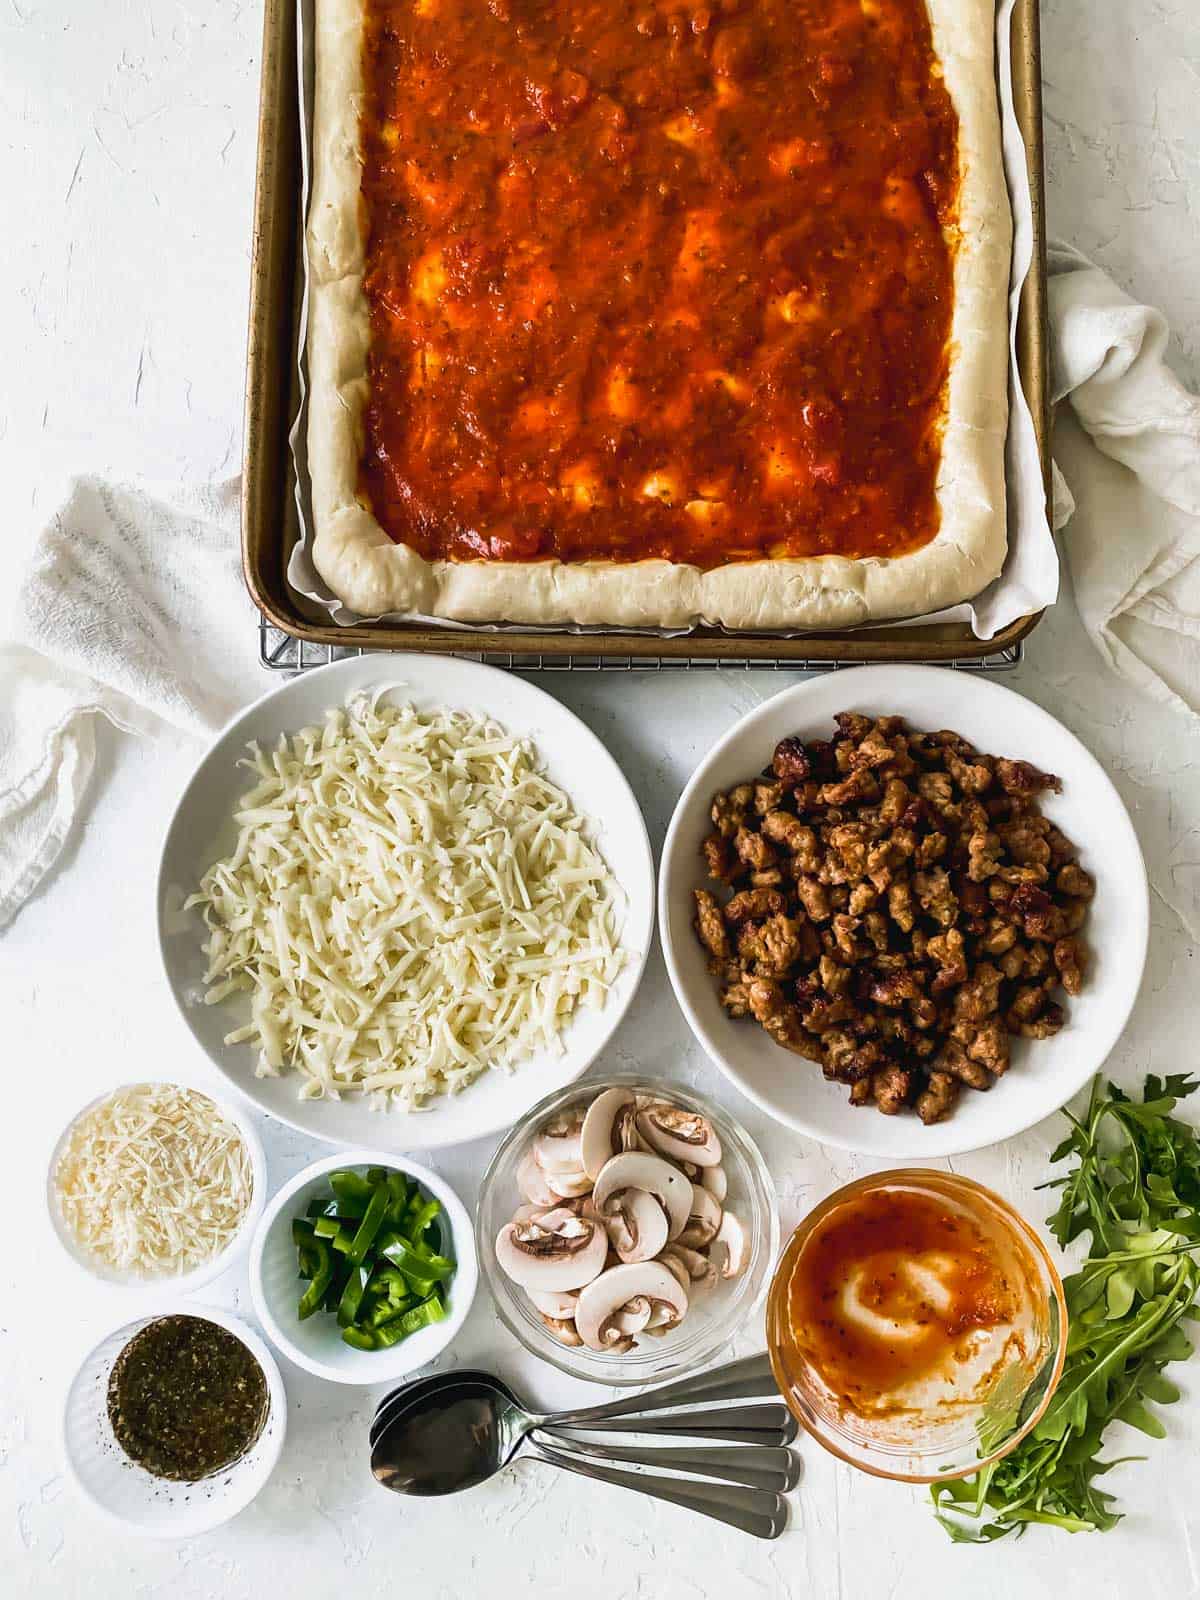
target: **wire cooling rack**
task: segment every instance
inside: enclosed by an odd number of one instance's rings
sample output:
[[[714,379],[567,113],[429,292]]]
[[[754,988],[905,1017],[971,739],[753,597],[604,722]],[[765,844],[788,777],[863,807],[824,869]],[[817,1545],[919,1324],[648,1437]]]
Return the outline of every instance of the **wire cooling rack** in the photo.
[[[458,659],[486,662],[517,673],[552,672],[623,672],[630,673],[668,671],[706,672],[723,671],[824,672],[862,664],[854,661],[730,659],[655,657],[601,657],[583,652],[567,657],[545,656],[540,653],[482,653],[466,649],[451,653]],[[260,663],[264,669],[274,672],[295,674],[345,658],[365,653],[360,647],[320,644],[297,639],[274,628],[259,614]],[[1018,643],[989,657],[957,659],[940,664],[966,671],[995,674],[1013,671],[1020,663],[1023,647]]]

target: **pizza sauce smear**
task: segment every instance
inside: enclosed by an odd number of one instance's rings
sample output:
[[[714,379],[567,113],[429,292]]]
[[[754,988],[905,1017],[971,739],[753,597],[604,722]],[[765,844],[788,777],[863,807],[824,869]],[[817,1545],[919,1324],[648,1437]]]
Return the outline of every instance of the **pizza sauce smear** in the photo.
[[[974,1396],[955,1392],[957,1379],[969,1369],[983,1337],[1018,1322],[1028,1279],[1023,1262],[1012,1258],[1015,1245],[1000,1246],[993,1232],[962,1207],[931,1193],[906,1188],[873,1188],[858,1194],[818,1223],[794,1265],[788,1285],[788,1319],[792,1339],[845,1411],[873,1419],[919,1408],[919,1397],[933,1390],[966,1401]]]
[[[388,533],[429,558],[509,560],[664,558],[705,567],[767,557],[896,555],[928,543],[939,527],[935,490],[953,303],[954,231],[958,194],[958,122],[934,54],[925,0],[367,0],[362,128],[371,345],[361,492]]]

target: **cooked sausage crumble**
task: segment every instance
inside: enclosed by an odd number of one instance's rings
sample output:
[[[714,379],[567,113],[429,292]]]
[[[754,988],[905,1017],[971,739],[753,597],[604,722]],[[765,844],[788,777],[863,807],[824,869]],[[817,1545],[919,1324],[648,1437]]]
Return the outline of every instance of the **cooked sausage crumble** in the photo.
[[[1095,886],[1070,840],[1040,811],[1039,795],[1062,784],[1024,761],[982,754],[955,732],[915,733],[901,719],[846,712],[829,741],[784,738],[762,776],[713,797],[713,831],[701,845],[705,868],[728,898],[695,889],[695,927],[730,1017],[755,1019],[780,1046],[821,1065],[826,1078],[850,1085],[850,1101],[892,1115],[912,1106],[927,1125],[948,1116],[963,1086],[986,1091],[1009,1067],[1010,1038],[1046,1039],[1062,1028],[1066,1015],[1059,994],[1078,995],[1087,963],[1080,933]]]

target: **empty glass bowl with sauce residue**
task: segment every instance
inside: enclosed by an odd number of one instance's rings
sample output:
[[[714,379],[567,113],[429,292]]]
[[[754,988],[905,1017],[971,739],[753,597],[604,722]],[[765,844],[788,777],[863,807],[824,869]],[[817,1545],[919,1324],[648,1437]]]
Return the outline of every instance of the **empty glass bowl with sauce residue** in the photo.
[[[781,1391],[802,1424],[833,1454],[877,1476],[912,1482],[934,1482],[968,1475],[1009,1452],[1039,1420],[1058,1381],[1065,1353],[1066,1314],[1060,1277],[1037,1234],[1003,1199],[982,1186],[957,1175],[913,1169],[882,1173],[844,1187],[819,1205],[796,1230],[781,1257],[768,1295],[767,1330],[772,1362]]]

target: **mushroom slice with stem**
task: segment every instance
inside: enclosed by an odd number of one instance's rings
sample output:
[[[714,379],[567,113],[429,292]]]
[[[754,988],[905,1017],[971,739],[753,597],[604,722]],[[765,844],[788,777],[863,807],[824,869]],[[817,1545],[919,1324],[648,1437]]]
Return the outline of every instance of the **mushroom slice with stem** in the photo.
[[[552,1336],[565,1346],[578,1347],[583,1343],[579,1335],[573,1320],[569,1319],[557,1319],[549,1316],[539,1311],[538,1316]]]
[[[650,1147],[645,1143],[637,1127],[638,1106],[635,1102],[624,1106],[617,1115],[614,1136],[618,1148],[616,1152],[638,1150],[649,1151]]]
[[[702,1169],[700,1180],[702,1186],[711,1193],[718,1203],[723,1206],[727,1196],[728,1186],[728,1180],[723,1166],[719,1165]]]
[[[621,1261],[628,1263],[654,1259],[667,1243],[669,1223],[665,1211],[654,1195],[644,1190],[632,1188],[617,1192],[608,1203],[605,1215],[605,1223],[610,1241]]]
[[[712,1253],[720,1264],[721,1276],[728,1279],[739,1275],[744,1268],[749,1254],[746,1232],[739,1219],[727,1210],[722,1217],[720,1226],[712,1246]]]
[[[717,1235],[722,1219],[722,1209],[718,1202],[708,1190],[694,1183],[692,1187],[692,1204],[688,1224],[678,1235],[677,1244],[698,1250],[708,1246]]]
[[[668,1248],[659,1255],[658,1261],[670,1271],[685,1292],[689,1290],[691,1280],[687,1267],[679,1255],[675,1254],[672,1248]]]
[[[672,1255],[681,1264],[691,1282],[705,1288],[713,1287],[717,1281],[717,1270],[707,1256],[698,1251],[674,1242],[660,1256],[660,1260]]]
[[[560,1172],[580,1172],[583,1167],[581,1138],[584,1117],[576,1111],[554,1117],[537,1136],[533,1144],[533,1154],[542,1171],[549,1177]]]
[[[692,1185],[679,1170],[661,1157],[639,1151],[628,1151],[612,1157],[605,1165],[596,1181],[593,1193],[594,1203],[603,1211],[613,1195],[626,1189],[639,1189],[655,1196],[666,1213],[668,1221],[668,1239],[675,1239],[687,1224],[691,1213]]]
[[[578,1302],[578,1292],[550,1291],[533,1288],[526,1290],[528,1297],[537,1310],[544,1315],[557,1320],[573,1320]]]
[[[661,1101],[654,1101],[639,1112],[637,1119],[638,1130],[649,1145],[659,1153],[677,1162],[687,1162],[702,1168],[720,1164],[722,1153],[720,1140],[710,1121],[701,1114]]]
[[[662,1304],[652,1307],[651,1302],[644,1296],[635,1296],[613,1317],[613,1324],[622,1336],[632,1336],[639,1333],[648,1326],[655,1315],[660,1313],[664,1321],[670,1314],[670,1308],[665,1308]]]
[[[646,1300],[652,1316],[660,1305],[668,1309],[664,1327],[676,1326],[687,1312],[688,1300],[687,1295],[670,1271],[659,1262],[649,1261],[622,1265],[607,1271],[587,1285],[580,1295],[575,1324],[579,1336],[588,1348],[601,1352],[610,1352],[631,1336],[622,1334],[615,1321],[618,1314],[630,1311],[630,1302]]]
[[[559,1197],[547,1186],[546,1179],[531,1149],[527,1152],[518,1165],[515,1176],[518,1188],[524,1199],[530,1204],[551,1208],[555,1206]]]
[[[581,1133],[581,1159],[583,1169],[594,1183],[605,1164],[621,1147],[618,1141],[617,1128],[618,1118],[624,1107],[637,1108],[632,1091],[618,1087],[603,1091],[592,1103],[584,1117]]]
[[[539,1219],[523,1223],[509,1223],[499,1233],[495,1245],[497,1262],[509,1278],[527,1290],[564,1291],[580,1289],[603,1271],[608,1249],[608,1238],[604,1228],[591,1220],[565,1209],[546,1213]]]

